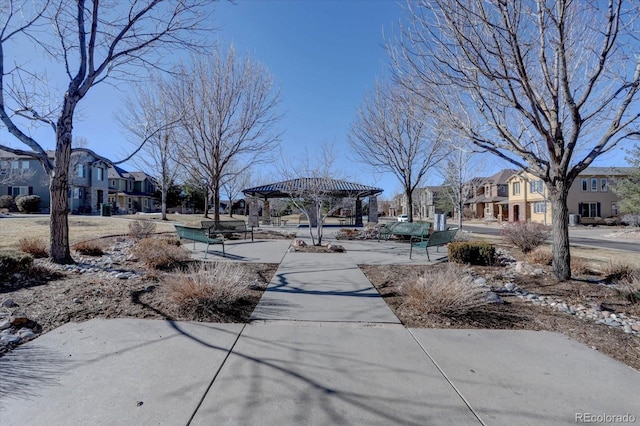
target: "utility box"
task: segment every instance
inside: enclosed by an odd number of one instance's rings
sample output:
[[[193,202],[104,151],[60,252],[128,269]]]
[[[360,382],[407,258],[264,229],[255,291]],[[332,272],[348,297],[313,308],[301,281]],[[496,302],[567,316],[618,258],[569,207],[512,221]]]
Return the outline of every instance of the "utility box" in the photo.
[[[446,215],[444,214],[435,214],[434,217],[434,231],[442,231],[446,230],[447,227],[446,222]]]
[[[107,203],[101,203],[100,206],[101,216],[111,216],[111,205]]]
[[[580,224],[581,222],[581,216],[578,214],[570,214],[569,217],[569,225],[572,226],[576,226]]]

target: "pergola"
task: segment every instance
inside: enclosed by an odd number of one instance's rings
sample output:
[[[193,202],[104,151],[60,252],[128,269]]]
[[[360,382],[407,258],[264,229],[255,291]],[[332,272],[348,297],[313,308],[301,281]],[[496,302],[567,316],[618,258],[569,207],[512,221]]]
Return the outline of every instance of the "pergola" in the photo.
[[[268,199],[273,198],[298,198],[306,192],[316,191],[324,196],[331,197],[355,198],[355,226],[362,226],[362,198],[369,197],[369,213],[368,222],[378,223],[377,195],[383,192],[383,189],[340,180],[325,178],[298,178],[281,182],[273,183],[243,190],[243,194],[249,197],[249,225],[258,226],[258,206],[257,199],[264,199],[264,211],[270,212]],[[264,215],[263,224],[270,224],[270,215]],[[309,225],[314,226],[315,222]]]

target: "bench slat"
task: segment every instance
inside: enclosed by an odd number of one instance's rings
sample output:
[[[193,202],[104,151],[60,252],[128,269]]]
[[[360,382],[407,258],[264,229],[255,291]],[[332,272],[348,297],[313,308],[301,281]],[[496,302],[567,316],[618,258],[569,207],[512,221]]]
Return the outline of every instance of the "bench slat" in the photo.
[[[412,257],[412,250],[414,246],[424,248],[427,254],[428,259],[430,262],[428,247],[437,247],[445,245],[453,241],[458,230],[457,228],[447,230],[443,231],[435,231],[430,235],[426,238],[420,238],[412,237],[410,244],[410,260]]]
[[[207,245],[205,253],[204,258],[207,256],[210,244],[222,244],[223,256],[226,256],[224,244],[224,238],[210,238],[209,232],[207,228],[199,228],[182,225],[173,224],[180,239],[185,239],[190,240],[194,242],[194,251],[195,249],[195,242],[199,242],[206,243]]]

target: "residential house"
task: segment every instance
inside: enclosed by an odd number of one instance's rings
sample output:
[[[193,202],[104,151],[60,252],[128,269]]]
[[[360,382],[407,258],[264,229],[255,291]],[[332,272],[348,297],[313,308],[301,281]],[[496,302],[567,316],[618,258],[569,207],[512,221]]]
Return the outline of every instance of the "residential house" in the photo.
[[[144,172],[129,172],[117,166],[111,166],[108,171],[109,189],[109,202],[112,206],[112,212],[117,213],[156,212],[159,210],[159,202],[155,196],[156,190],[156,186],[152,178]]]
[[[50,207],[49,177],[39,161],[30,157],[24,156],[20,156],[4,151],[0,150],[0,195],[12,195],[14,198],[20,195],[38,195],[41,199],[40,208],[45,211]],[[50,158],[53,160],[53,156],[51,152]]]
[[[416,212],[414,212],[421,220],[430,219],[434,219],[436,214],[442,214],[453,215],[450,207],[451,202],[446,202],[447,196],[445,192],[446,188],[443,186],[428,186],[419,189],[417,192],[418,196],[418,208]]]
[[[72,213],[80,213],[95,214],[100,213],[101,205],[108,201],[108,189],[107,174],[108,164],[100,157],[91,151],[86,149],[83,149],[73,152],[70,166],[69,183],[69,208]]]
[[[620,168],[612,167],[588,167],[579,174],[570,187],[567,200],[567,207],[570,215],[580,215],[582,223],[596,223],[605,218],[615,218],[618,214],[618,195],[611,189],[616,180],[628,175],[631,168],[625,167]],[[510,221],[531,221],[548,224],[552,224],[552,217],[551,204],[548,191],[542,180],[530,174],[523,172],[516,172],[508,179],[509,189],[509,211]]]
[[[470,197],[465,204],[468,211],[472,212],[473,217],[488,220],[506,221],[509,217],[509,199],[508,180],[516,171],[512,169],[504,169],[491,176],[483,178],[474,178],[467,184],[465,189],[470,192]]]
[[[107,164],[103,159],[93,152],[87,149],[80,149],[72,153],[69,174],[69,194],[68,205],[71,213],[99,213],[101,204],[107,202],[108,185],[106,180]],[[48,211],[50,206],[49,178],[39,161],[27,156],[19,156],[0,150],[0,174],[5,171],[4,177],[8,175],[8,167],[34,171],[27,173],[23,173],[21,178],[14,181],[8,179],[5,183],[0,178],[0,194],[6,194],[14,196],[21,195],[38,195],[41,199],[41,211]],[[54,151],[47,151],[50,160],[54,161]]]

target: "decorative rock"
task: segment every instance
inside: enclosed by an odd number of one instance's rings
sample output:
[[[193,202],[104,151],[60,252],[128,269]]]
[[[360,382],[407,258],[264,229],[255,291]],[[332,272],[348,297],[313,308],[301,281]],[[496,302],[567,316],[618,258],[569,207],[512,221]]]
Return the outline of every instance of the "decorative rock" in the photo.
[[[631,325],[632,330],[638,332],[640,332],[640,324],[635,324]]]
[[[26,314],[25,314],[21,312],[13,315],[9,318],[10,321],[12,326],[20,326],[26,324],[29,320]]]
[[[24,341],[26,341],[31,339],[35,337],[37,335],[31,329],[27,328],[21,328],[16,334]]]
[[[9,298],[5,300],[4,300],[0,306],[7,308],[19,307],[18,306],[13,299]]]
[[[5,330],[10,328],[11,327],[11,323],[10,319],[5,319],[1,321],[0,322],[0,330]]]
[[[625,326],[624,324],[623,331],[628,334],[629,334],[633,332],[632,326],[627,324]]]
[[[20,343],[21,339],[19,336],[12,334],[7,334],[0,337],[0,342],[4,343],[5,344],[16,344]]]
[[[485,278],[481,277],[474,279],[474,284],[480,286],[485,286],[487,285],[487,281]]]
[[[502,304],[503,302],[502,298],[492,291],[488,291],[485,296],[485,300],[489,303],[493,303]]]
[[[297,239],[299,240],[294,240],[293,245],[295,247],[305,247],[307,245],[305,241],[303,240],[301,240]]]
[[[78,304],[83,302],[82,298],[76,297],[72,299],[73,303],[74,303]]]
[[[516,286],[513,282],[509,282],[504,285],[504,288],[509,291],[514,291],[516,287]]]
[[[345,252],[345,250],[343,246],[335,244],[329,244],[328,247],[329,250],[336,252]]]
[[[532,272],[534,268],[530,265],[524,262],[517,262],[515,268],[515,272],[521,274],[527,274]]]

